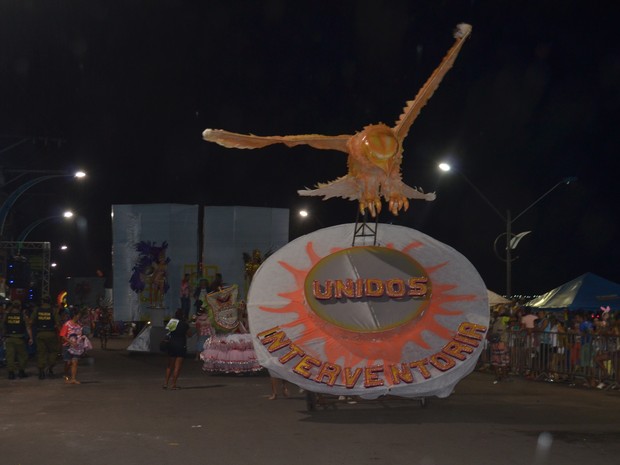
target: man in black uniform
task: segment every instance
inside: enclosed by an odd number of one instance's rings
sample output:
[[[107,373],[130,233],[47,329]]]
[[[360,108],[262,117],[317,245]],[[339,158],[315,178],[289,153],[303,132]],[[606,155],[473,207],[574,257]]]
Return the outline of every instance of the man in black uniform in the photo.
[[[30,325],[21,307],[21,302],[18,300],[14,300],[5,315],[4,321],[6,354],[9,379],[15,379],[15,372],[17,367],[19,371],[18,375],[21,379],[26,377],[25,369],[28,357],[24,336],[28,334],[28,344],[33,345],[33,340]]]
[[[50,298],[46,296],[42,298],[42,305],[34,311],[31,316],[31,323],[35,333],[37,357],[37,366],[39,370],[39,379],[43,380],[46,376],[46,367],[48,378],[53,378],[53,368],[59,355],[59,340],[58,331],[60,326],[57,312],[50,307]]]

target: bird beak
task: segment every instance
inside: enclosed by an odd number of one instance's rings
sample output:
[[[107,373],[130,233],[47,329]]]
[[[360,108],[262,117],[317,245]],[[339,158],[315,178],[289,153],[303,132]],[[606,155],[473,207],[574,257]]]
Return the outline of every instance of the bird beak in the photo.
[[[375,158],[374,162],[377,167],[378,167],[387,174],[391,171],[392,165],[392,157],[391,157],[387,159],[381,159]]]

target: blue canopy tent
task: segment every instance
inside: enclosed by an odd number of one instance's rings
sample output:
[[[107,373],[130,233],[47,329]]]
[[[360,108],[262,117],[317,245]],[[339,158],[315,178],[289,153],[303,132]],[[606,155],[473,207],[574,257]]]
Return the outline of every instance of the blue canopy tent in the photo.
[[[613,310],[620,310],[620,284],[615,283],[600,277],[592,273],[586,273],[530,301],[526,305],[529,307],[552,310],[568,309],[569,311],[573,311],[581,309],[586,310],[595,311],[608,306]]]

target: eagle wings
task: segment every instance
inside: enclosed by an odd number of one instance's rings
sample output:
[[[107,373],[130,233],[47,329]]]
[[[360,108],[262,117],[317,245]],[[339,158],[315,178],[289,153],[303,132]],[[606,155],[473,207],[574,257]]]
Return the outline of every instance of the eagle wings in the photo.
[[[471,25],[462,23],[457,26],[454,43],[441,62],[418,92],[414,99],[407,102],[400,116],[393,127],[382,124],[368,125],[354,135],[343,135],[331,136],[315,134],[279,136],[260,136],[239,134],[217,129],[206,129],[203,133],[203,138],[207,141],[214,142],[227,148],[254,149],[280,143],[290,147],[305,144],[317,149],[342,151],[348,154],[348,170],[347,174],[330,182],[320,183],[313,189],[298,190],[301,196],[321,196],[325,199],[339,197],[359,202],[360,211],[364,213],[367,209],[373,217],[382,210],[382,198],[388,203],[390,212],[396,216],[401,209],[407,211],[410,199],[435,200],[435,193],[425,193],[418,189],[406,185],[402,180],[401,168],[403,147],[403,142],[410,128],[422,109],[435,92],[444,76],[453,65],[464,42],[471,33]]]

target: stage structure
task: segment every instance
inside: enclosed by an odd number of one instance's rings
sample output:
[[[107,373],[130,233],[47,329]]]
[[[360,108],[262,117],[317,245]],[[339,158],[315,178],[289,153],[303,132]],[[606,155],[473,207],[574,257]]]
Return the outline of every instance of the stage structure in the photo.
[[[288,242],[289,211],[283,209],[236,206],[230,207],[171,204],[138,204],[134,205],[114,205],[112,210],[113,220],[113,254],[115,319],[127,321],[151,321],[154,327],[163,327],[163,321],[172,316],[181,305],[180,286],[184,274],[190,274],[192,295],[201,277],[205,277],[211,282],[217,273],[221,273],[225,284],[235,284],[239,286],[241,298],[245,298],[243,254],[259,250],[264,254],[278,249]],[[193,299],[191,295],[191,315],[194,311]]]
[[[38,301],[41,297],[50,295],[50,279],[51,247],[49,242],[26,242],[4,241],[0,243],[0,253],[2,257],[2,277],[5,281],[6,291],[6,297],[18,299],[23,301],[30,300]],[[16,273],[20,276],[16,279],[11,279],[11,275]]]

